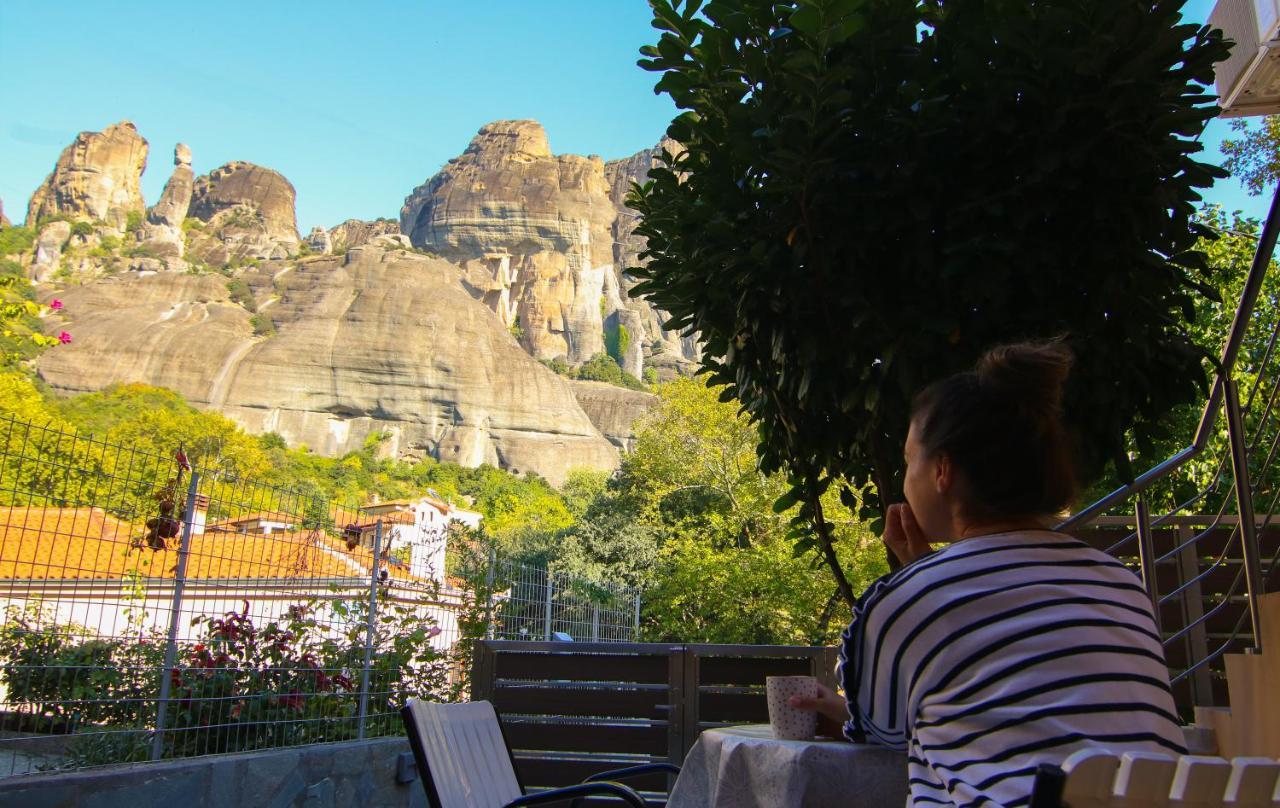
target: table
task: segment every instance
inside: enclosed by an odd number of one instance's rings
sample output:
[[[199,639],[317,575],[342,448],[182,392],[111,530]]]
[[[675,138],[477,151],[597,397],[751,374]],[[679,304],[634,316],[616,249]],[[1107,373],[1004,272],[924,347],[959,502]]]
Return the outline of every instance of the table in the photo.
[[[682,770],[670,794],[668,808],[824,808],[828,806],[879,808],[896,808],[907,803],[907,770],[905,754],[875,746],[830,740],[790,741],[775,739],[768,725],[749,725],[704,731],[685,759]]]

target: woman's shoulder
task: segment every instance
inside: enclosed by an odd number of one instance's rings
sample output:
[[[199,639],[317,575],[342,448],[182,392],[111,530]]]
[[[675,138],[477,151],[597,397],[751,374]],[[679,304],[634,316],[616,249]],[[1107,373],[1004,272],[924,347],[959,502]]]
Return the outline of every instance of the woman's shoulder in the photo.
[[[947,545],[878,580],[867,593],[876,601],[896,595],[917,596],[921,593],[945,597],[948,584],[968,585],[976,579],[1003,574],[1023,576],[1036,569],[1050,570],[1065,567],[1096,571],[1105,575],[1132,576],[1131,572],[1117,559],[1070,535],[1050,530],[1026,530],[974,537]]]

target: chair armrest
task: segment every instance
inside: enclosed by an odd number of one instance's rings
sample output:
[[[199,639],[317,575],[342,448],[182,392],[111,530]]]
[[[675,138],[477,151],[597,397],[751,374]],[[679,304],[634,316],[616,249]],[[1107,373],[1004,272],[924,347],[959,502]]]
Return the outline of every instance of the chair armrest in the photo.
[[[1066,781],[1066,775],[1062,768],[1052,764],[1040,764],[1037,768],[1028,808],[1062,808],[1063,804],[1062,799]]]
[[[631,788],[616,782],[592,782],[554,789],[520,797],[506,804],[503,808],[513,808],[588,796],[602,794],[618,797],[634,808],[647,808],[645,801]]]
[[[670,763],[661,762],[639,765],[597,773],[586,778],[581,782],[588,783],[602,781],[615,781],[654,772],[666,772],[679,775],[680,767]]]

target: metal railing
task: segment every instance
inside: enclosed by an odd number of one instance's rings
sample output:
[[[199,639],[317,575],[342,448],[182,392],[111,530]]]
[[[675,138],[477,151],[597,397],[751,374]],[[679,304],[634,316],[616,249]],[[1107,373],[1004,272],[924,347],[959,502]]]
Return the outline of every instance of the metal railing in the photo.
[[[1065,531],[1078,530],[1127,506],[1135,528],[1108,548],[1114,554],[1136,551],[1138,566],[1159,622],[1172,608],[1192,616],[1176,628],[1164,627],[1166,650],[1194,634],[1205,636],[1204,625],[1236,615],[1232,629],[1171,672],[1174,684],[1197,678],[1196,704],[1211,705],[1215,699],[1203,679],[1212,668],[1217,676],[1223,654],[1233,650],[1262,651],[1257,599],[1276,578],[1280,563],[1280,549],[1263,558],[1258,536],[1272,526],[1280,499],[1276,458],[1280,440],[1280,412],[1276,407],[1280,386],[1280,318],[1254,317],[1260,302],[1275,310],[1280,282],[1271,260],[1280,232],[1280,192],[1278,188],[1264,226],[1191,444],[1067,519],[1059,527]],[[1208,515],[1190,536],[1181,534],[1172,548],[1158,553],[1152,532],[1191,514]],[[1160,570],[1176,562],[1179,566],[1178,582],[1162,593]],[[1207,541],[1229,526],[1225,543]],[[1207,608],[1188,603],[1205,595]],[[1202,591],[1212,582],[1214,591]]]
[[[399,708],[410,695],[459,700],[468,694],[472,645],[480,639],[552,639],[558,631],[576,640],[635,641],[638,595],[499,557],[478,547],[473,533],[451,520],[452,508],[431,497],[359,507],[189,464],[180,449],[170,457],[9,418],[0,425],[0,776],[399,734]]]

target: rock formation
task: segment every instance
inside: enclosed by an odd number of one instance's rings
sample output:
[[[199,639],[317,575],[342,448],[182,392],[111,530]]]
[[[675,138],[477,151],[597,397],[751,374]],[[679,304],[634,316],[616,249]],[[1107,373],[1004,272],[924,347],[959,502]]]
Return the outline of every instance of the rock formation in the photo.
[[[643,184],[647,179],[650,168],[660,164],[659,158],[664,151],[675,155],[682,151],[680,144],[665,136],[653,149],[644,150],[628,158],[607,163],[604,170],[610,186],[610,198],[619,212],[612,229],[613,257],[626,314],[619,313],[619,319],[638,340],[633,340],[633,350],[643,350],[643,363],[658,370],[662,376],[693,372],[700,356],[696,338],[668,331],[663,327],[667,316],[642,298],[631,298],[628,293],[638,282],[624,271],[642,264],[639,255],[645,248],[644,239],[634,233],[639,216],[625,205],[632,183]],[[629,362],[637,361],[632,357],[626,357]]]
[[[603,163],[599,158],[552,154],[543,127],[534,121],[501,121],[485,125],[464,152],[408,197],[401,213],[400,226],[415,246],[425,248],[463,267],[463,285],[497,314],[501,324],[520,333],[523,346],[538,359],[562,358],[575,365],[604,350],[602,298],[605,294],[606,276],[612,274],[611,229],[616,212],[609,198]]]
[[[296,250],[298,235],[295,207],[296,193],[292,184],[280,172],[243,161],[232,161],[196,179],[189,214],[205,222],[211,222],[218,213],[247,205],[258,212],[267,237],[277,242],[289,244]]]
[[[316,226],[309,232],[304,241],[308,248],[314,252],[324,255],[330,254],[333,250],[332,239],[328,231],[324,230],[322,227]]]
[[[62,152],[52,173],[32,195],[29,203],[26,223],[33,228],[42,217],[62,215],[78,220],[101,221],[118,231],[124,232],[130,212],[143,215],[145,208],[139,182],[146,165],[148,145],[131,122],[125,121],[107,127],[101,132],[81,132],[72,144]]]
[[[10,221],[5,215],[3,209],[3,203],[0,199],[0,227],[8,227],[12,225]]]
[[[49,328],[73,330],[77,341],[40,356],[37,372],[54,388],[69,393],[98,390],[115,382],[142,381],[175,389],[195,403],[220,410],[255,432],[274,431],[329,455],[360,448],[372,432],[389,431],[391,448],[400,456],[428,455],[469,465],[491,463],[516,472],[535,471],[557,484],[574,467],[613,468],[618,462],[617,450],[590,421],[569,383],[525,354],[489,310],[459,287],[457,266],[409,251],[365,245],[338,257],[315,258],[299,264],[272,262],[239,275],[259,298],[258,311],[276,324],[275,336],[255,336],[247,309],[230,300],[225,276],[162,272],[148,277],[116,276],[60,291],[71,321],[49,318]],[[623,428],[610,426],[615,441],[626,441]]]
[[[379,235],[390,234],[397,234],[401,232],[398,222],[390,219],[380,218],[373,221],[365,221],[353,219],[349,219],[331,229],[329,233],[333,251],[340,252],[353,247],[364,245]]]
[[[182,227],[189,210],[194,188],[194,176],[191,164],[191,151],[185,144],[177,144],[174,153],[174,168],[157,204],[148,210],[147,223],[141,232],[141,240],[157,255],[181,257],[184,251],[184,236]]]
[[[601,382],[576,380],[571,382],[576,399],[592,422],[610,442],[623,451],[633,451],[636,438],[636,428],[641,417],[657,404],[658,396],[649,393],[624,388]]]
[[[71,225],[67,221],[58,220],[47,224],[38,232],[33,253],[32,264],[28,271],[29,277],[37,283],[47,282],[59,268],[64,247],[71,237]]]

